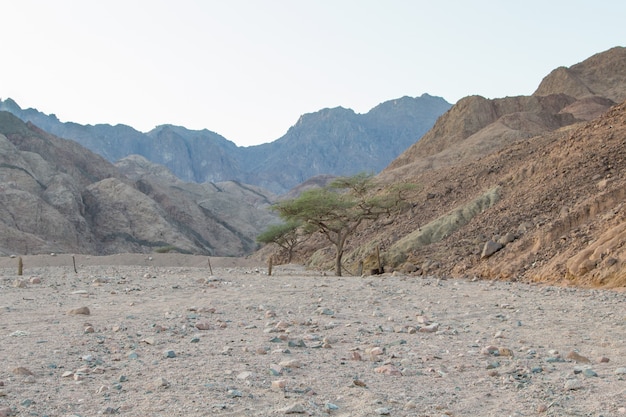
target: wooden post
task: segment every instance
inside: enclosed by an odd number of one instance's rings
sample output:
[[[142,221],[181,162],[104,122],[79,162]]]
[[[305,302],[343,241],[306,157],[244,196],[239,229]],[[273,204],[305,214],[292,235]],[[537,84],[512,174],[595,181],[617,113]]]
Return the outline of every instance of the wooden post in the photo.
[[[18,276],[22,276],[23,274],[23,261],[21,255],[18,259]]]
[[[271,276],[272,274],[272,270],[273,262],[272,257],[271,255],[268,259],[268,276]]]
[[[76,274],[77,272],[75,257],[73,254],[72,256],[74,271]]]
[[[213,273],[210,261],[210,257],[208,257],[208,264],[211,276],[212,274],[213,276]]]
[[[377,273],[381,274],[383,273],[383,269],[381,264],[380,253],[380,247],[381,246],[377,245],[376,250],[377,256],[378,270],[379,272]]]
[[[358,264],[358,267],[357,276],[362,276],[363,274],[363,260],[360,260]]]

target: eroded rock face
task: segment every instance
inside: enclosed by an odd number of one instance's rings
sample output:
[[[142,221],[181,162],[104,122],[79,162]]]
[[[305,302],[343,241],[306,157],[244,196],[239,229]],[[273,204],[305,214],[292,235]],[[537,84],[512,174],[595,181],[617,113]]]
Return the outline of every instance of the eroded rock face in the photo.
[[[240,256],[250,253],[255,247],[255,236],[276,217],[267,210],[274,197],[262,190],[237,184],[188,184],[179,180],[168,171],[139,157],[131,158],[121,163],[119,169],[74,142],[57,138],[23,122],[5,111],[0,113],[0,253],[76,253],[109,254],[123,252],[151,252],[155,250],[165,250],[222,256]]]

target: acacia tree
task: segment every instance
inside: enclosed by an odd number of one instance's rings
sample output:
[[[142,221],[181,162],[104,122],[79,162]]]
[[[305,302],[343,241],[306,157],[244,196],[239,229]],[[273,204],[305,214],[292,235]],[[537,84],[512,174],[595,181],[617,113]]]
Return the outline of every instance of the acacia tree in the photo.
[[[374,182],[374,178],[368,174],[358,174],[351,177],[341,177],[332,182],[328,186],[303,192],[299,197],[276,204],[274,208],[284,220],[289,221],[301,222],[303,230],[309,233],[320,232],[336,247],[335,272],[337,276],[342,276],[342,258],[347,239],[352,236],[361,224],[366,220],[375,220],[384,215],[392,215],[403,206],[404,201],[401,189],[397,187],[390,187],[385,191],[373,192],[378,185]]]
[[[284,249],[287,253],[289,264],[292,260],[293,252],[298,244],[302,243],[302,233],[300,229],[301,223],[296,221],[288,221],[288,222],[272,225],[268,227],[265,231],[258,236],[256,240],[260,243],[273,243]]]

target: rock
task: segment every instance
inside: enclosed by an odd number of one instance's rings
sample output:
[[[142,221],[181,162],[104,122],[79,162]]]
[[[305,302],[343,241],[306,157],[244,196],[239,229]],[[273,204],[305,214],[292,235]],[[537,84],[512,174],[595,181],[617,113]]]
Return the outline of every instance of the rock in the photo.
[[[154,390],[170,388],[170,383],[164,378],[163,377],[159,377],[154,380],[149,384],[148,388]]]
[[[9,417],[12,415],[12,411],[10,407],[0,407],[0,417]]]
[[[195,325],[195,327],[199,330],[212,330],[213,328],[212,324],[211,324],[208,322],[197,322]]]
[[[301,362],[296,359],[289,359],[291,360],[286,360],[279,363],[280,366],[286,368],[300,368],[301,366]]]
[[[583,388],[583,386],[582,382],[577,379],[570,379],[568,380],[567,380],[564,386],[565,390],[577,390]]]
[[[90,311],[88,307],[84,306],[86,307],[81,307],[69,310],[67,313],[69,315],[90,315]]]
[[[174,358],[176,357],[176,353],[172,350],[166,350],[163,352],[163,356],[166,358]]]
[[[619,368],[618,368],[613,372],[617,375],[626,375],[626,367],[621,367]]]
[[[439,327],[439,323],[432,323],[428,325],[420,328],[419,329],[418,331],[424,333],[433,333],[438,331]]]
[[[271,388],[277,390],[284,390],[286,386],[287,381],[284,379],[279,379],[281,380],[276,380],[271,382]]]
[[[508,232],[503,236],[498,239],[498,243],[503,244],[501,245],[506,245],[509,243],[513,242],[515,239],[515,235],[512,233]]]
[[[483,259],[487,258],[491,256],[495,253],[500,250],[504,247],[501,243],[492,241],[493,240],[490,240],[485,243],[481,255],[481,259]]]
[[[27,282],[23,280],[18,280],[20,279],[13,281],[13,287],[16,288],[27,288]]]
[[[608,357],[602,356],[597,359],[598,364],[599,363],[608,363],[610,361]]]
[[[380,373],[385,375],[400,376],[402,375],[401,371],[393,365],[388,364],[376,368],[373,370],[377,373]]]
[[[581,363],[589,363],[590,361],[587,357],[583,356],[578,353],[574,351],[571,351],[566,354],[566,359],[576,361],[574,362]]]
[[[382,407],[375,410],[375,412],[379,415],[390,415],[391,413],[391,412],[390,408],[386,407]]]
[[[298,403],[295,403],[279,410],[278,411],[285,414],[304,414],[306,413],[306,409],[303,405]]]
[[[31,376],[35,375],[32,371],[27,368],[23,367],[17,367],[12,370],[12,373],[16,375],[27,376]]]
[[[29,280],[30,283],[33,284],[40,284],[42,282],[40,277],[31,277]]]

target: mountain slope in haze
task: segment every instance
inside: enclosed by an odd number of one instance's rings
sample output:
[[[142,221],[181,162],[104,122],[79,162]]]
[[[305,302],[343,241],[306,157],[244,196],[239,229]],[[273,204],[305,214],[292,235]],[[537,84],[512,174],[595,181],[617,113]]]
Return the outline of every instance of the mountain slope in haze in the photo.
[[[29,123],[25,123],[8,112],[0,112],[0,253],[70,253],[107,254],[125,252],[150,252],[156,250],[174,250],[182,252],[222,256],[243,256],[256,248],[255,238],[275,217],[266,210],[272,197],[257,190],[235,184],[187,184],[179,180],[165,169],[135,157],[121,162],[119,168],[73,141],[58,138]]]
[[[28,121],[57,136],[74,140],[112,162],[133,154],[140,155],[153,162],[167,167],[182,180],[192,182],[216,182],[230,180],[264,187],[275,193],[283,193],[309,178],[320,174],[349,175],[361,172],[378,172],[430,129],[440,115],[451,107],[443,98],[424,95],[415,98],[405,97],[380,104],[363,115],[344,108],[326,109],[305,115],[282,137],[271,143],[248,147],[239,147],[216,133],[207,130],[195,131],[173,125],[162,125],[145,134],[123,125],[84,125],[60,122],[55,115],[46,115],[33,109],[22,110],[11,98],[0,102],[0,110],[9,111],[24,120]]]
[[[399,269],[407,273],[473,278],[518,280],[607,287],[626,286],[626,107],[626,87],[625,48],[614,48],[574,66],[579,85],[586,85],[593,95],[572,95],[571,79],[565,77],[561,87],[551,72],[534,95],[490,100],[475,96],[462,99],[440,118],[433,129],[376,177],[385,184],[412,183],[418,185],[408,198],[409,208],[397,217],[370,224],[349,242],[344,259],[349,270],[357,270],[357,264],[363,260],[366,270],[376,267],[376,250],[378,246],[387,269]],[[310,239],[297,254],[301,260],[314,260],[313,266],[328,267],[332,265],[332,251],[322,239]],[[594,74],[601,74],[606,83],[596,79]]]

